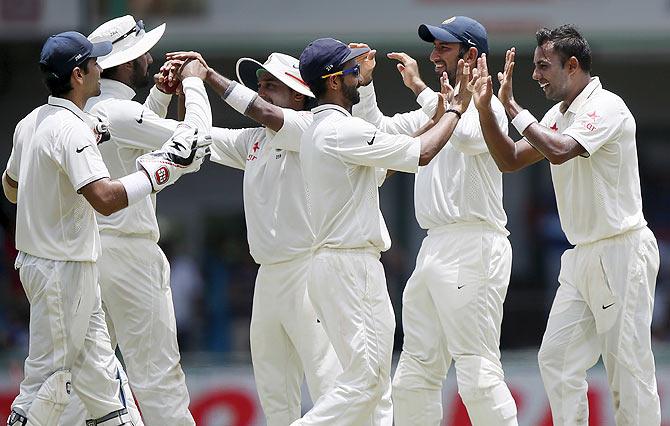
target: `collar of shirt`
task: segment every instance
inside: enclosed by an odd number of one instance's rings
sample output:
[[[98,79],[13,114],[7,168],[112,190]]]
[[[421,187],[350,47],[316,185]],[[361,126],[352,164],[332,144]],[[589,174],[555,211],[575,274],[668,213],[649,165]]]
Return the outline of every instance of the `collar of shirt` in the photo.
[[[121,82],[115,80],[109,79],[100,79],[101,89],[101,94],[104,96],[110,96],[116,99],[120,99],[131,100],[135,97],[136,93],[132,88]]]
[[[582,91],[573,101],[568,108],[566,112],[571,112],[572,114],[576,114],[582,106],[588,99],[595,90],[602,87],[600,82],[599,77],[592,77],[590,81],[587,85]]]
[[[84,123],[88,123],[88,119],[87,114],[71,101],[67,99],[59,97],[49,96],[48,99],[48,103],[49,105],[67,109],[81,119]]]
[[[319,113],[329,111],[336,111],[341,113],[351,118],[351,114],[347,110],[340,106],[335,104],[324,104],[316,107],[311,110],[315,117],[315,119],[320,118],[316,115]],[[330,114],[325,114],[328,115]]]

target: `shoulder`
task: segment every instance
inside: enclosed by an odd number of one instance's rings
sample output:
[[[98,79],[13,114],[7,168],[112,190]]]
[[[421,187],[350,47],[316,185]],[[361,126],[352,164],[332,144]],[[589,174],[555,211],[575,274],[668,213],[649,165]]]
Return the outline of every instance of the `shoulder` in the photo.
[[[344,117],[338,121],[334,129],[337,134],[338,142],[355,142],[372,137],[378,130],[374,125],[358,117]]]

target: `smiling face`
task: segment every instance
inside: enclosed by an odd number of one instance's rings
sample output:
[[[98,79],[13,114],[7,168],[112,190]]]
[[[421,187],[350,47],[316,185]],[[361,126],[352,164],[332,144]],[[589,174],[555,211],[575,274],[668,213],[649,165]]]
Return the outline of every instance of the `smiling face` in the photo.
[[[430,60],[435,66],[434,70],[437,75],[441,76],[443,72],[447,72],[450,83],[453,84],[455,79],[458,61],[461,57],[461,44],[454,42],[446,42],[438,40],[433,41],[433,48],[430,55]]]
[[[554,51],[552,42],[547,42],[535,48],[534,59],[534,69],[532,78],[537,81],[548,99],[555,101],[562,101],[566,99],[570,92],[570,72],[569,60],[563,65],[560,57],[558,53]]]
[[[268,72],[261,72],[258,78],[258,95],[264,100],[274,105],[284,108],[301,109],[300,101],[304,102],[304,97],[292,89]]]

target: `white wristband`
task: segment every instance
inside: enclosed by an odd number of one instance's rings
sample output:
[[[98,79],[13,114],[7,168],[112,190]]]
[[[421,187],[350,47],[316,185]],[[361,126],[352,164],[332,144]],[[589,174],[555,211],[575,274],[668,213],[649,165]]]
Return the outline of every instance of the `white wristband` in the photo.
[[[222,97],[231,107],[242,114],[245,114],[249,106],[256,98],[258,96],[256,92],[237,82],[232,82]]]
[[[124,186],[127,196],[129,206],[137,202],[152,193],[152,185],[148,177],[144,171],[140,171],[124,176],[118,179]]]
[[[521,134],[523,134],[527,127],[538,121],[527,109],[524,109],[512,120],[512,124],[517,130]]]

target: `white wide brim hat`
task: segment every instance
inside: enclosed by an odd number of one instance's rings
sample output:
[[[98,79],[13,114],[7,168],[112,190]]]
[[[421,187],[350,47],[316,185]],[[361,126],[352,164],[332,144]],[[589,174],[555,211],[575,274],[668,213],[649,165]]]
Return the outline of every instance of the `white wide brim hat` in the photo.
[[[145,32],[142,21],[137,21],[130,15],[125,16],[113,19],[101,25],[87,37],[92,42],[108,41],[112,42],[112,52],[105,56],[97,58],[97,61],[102,69],[108,69],[136,59],[148,52],[160,39],[165,32],[166,24],[164,23],[149,32]]]
[[[264,70],[268,72],[290,88],[301,94],[314,98],[315,97],[307,85],[301,77],[299,69],[299,60],[291,56],[280,53],[272,53],[263,64],[251,58],[242,58],[237,61],[236,68],[237,77],[240,82],[246,86],[254,90],[258,90],[258,70]]]

